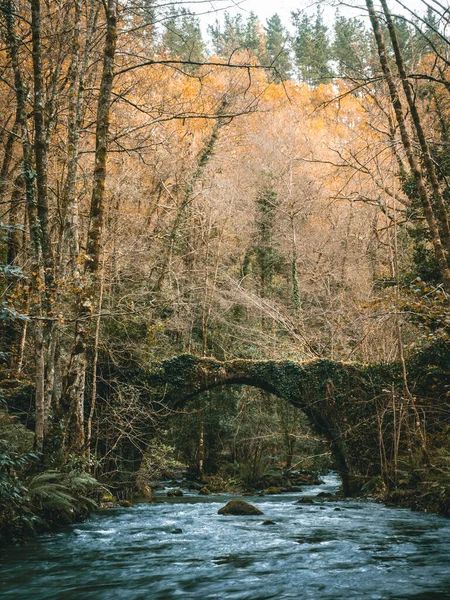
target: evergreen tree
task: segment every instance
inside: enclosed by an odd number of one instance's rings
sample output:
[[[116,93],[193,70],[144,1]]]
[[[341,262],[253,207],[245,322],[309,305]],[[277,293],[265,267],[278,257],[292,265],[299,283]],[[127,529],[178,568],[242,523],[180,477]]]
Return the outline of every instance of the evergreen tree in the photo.
[[[245,27],[245,41],[244,45],[245,49],[249,50],[257,56],[259,56],[261,52],[261,45],[260,24],[257,15],[253,12],[251,12],[247,20]]]
[[[332,55],[337,64],[338,74],[353,77],[364,75],[366,69],[368,64],[369,54],[369,42],[368,33],[363,22],[359,19],[355,18],[348,19],[338,14],[337,13],[334,26],[334,41],[332,47]]]
[[[289,34],[282,24],[279,14],[275,14],[267,20],[267,27],[265,28],[266,40],[266,48],[265,59],[266,63],[276,68],[276,70],[269,70],[269,77],[276,83],[290,79],[291,75],[292,65],[290,60],[288,47],[289,43]]]
[[[221,24],[217,19],[213,26],[208,26],[208,31],[211,37],[214,51],[218,56],[228,58],[234,53],[246,47],[246,28],[244,23],[240,14],[234,16],[225,11],[223,29]]]
[[[439,20],[436,13],[431,6],[428,6],[426,15],[424,19],[426,24],[424,30],[424,36],[420,35],[420,44],[423,54],[434,52],[436,49],[441,54],[446,44],[439,34],[440,30]]]
[[[295,54],[296,64],[299,70],[300,79],[312,85],[317,85],[321,83],[329,83],[332,77],[332,73],[329,67],[329,62],[331,58],[331,54],[330,45],[327,36],[327,28],[323,21],[322,11],[318,7],[315,16],[312,20],[305,12],[299,11],[292,12],[292,21],[296,29],[296,34],[293,46]]]
[[[151,25],[153,26],[156,20],[155,0],[140,0],[140,11],[145,25]]]
[[[255,256],[256,268],[259,280],[260,290],[261,297],[267,296],[270,287],[280,261],[280,256],[274,245],[273,237],[277,210],[279,206],[279,202],[276,192],[270,184],[266,184],[260,191],[256,200],[255,237],[253,251]]]
[[[170,56],[178,58],[186,61],[200,62],[204,60],[205,52],[205,45],[203,41],[198,18],[188,10],[184,9],[172,10],[166,23],[166,30],[162,38],[162,50]]]
[[[406,67],[409,68],[417,62],[423,52],[420,48],[423,44],[423,39],[420,33],[411,25],[401,17],[397,17],[393,16],[392,19],[395,27],[398,43]],[[380,26],[386,41],[390,39],[388,28],[384,21],[380,21]],[[371,42],[371,51],[372,59],[376,64],[378,60],[377,52],[372,39]],[[394,62],[394,53],[390,45],[391,44],[387,44],[388,57],[392,65]],[[422,40],[419,44],[419,38],[422,38]]]

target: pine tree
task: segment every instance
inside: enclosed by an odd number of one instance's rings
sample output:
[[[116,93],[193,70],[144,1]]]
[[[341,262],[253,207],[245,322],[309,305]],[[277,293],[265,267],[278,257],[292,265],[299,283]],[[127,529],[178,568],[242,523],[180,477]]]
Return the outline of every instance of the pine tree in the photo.
[[[282,23],[278,14],[275,14],[267,20],[267,27],[265,28],[266,40],[266,47],[265,60],[266,64],[275,67],[275,70],[269,69],[269,78],[276,83],[290,79],[291,76],[292,66],[289,54],[289,35]]]
[[[331,56],[330,45],[327,36],[327,28],[323,21],[322,11],[318,7],[313,21],[305,12],[299,11],[292,12],[292,21],[296,29],[296,36],[293,44],[297,66],[299,70],[300,79],[312,85],[317,85],[321,83],[330,83],[332,77],[332,73],[329,67],[329,63]]]
[[[151,25],[153,26],[156,21],[155,0],[140,0],[140,11],[145,25]]]
[[[228,58],[233,54],[246,47],[246,28],[244,23],[240,14],[234,16],[225,11],[223,29],[221,24],[217,19],[213,26],[208,26],[208,33],[210,34],[215,54],[222,57]]]
[[[440,36],[440,29],[439,20],[435,12],[431,6],[428,6],[426,15],[424,19],[426,24],[424,28],[424,37],[419,33],[420,40],[419,44],[423,54],[437,51],[442,52],[446,44]]]
[[[162,50],[170,56],[178,58],[186,61],[200,62],[204,60],[205,52],[205,45],[203,41],[198,18],[188,10],[184,9],[172,10],[166,23],[166,30],[162,38]]]
[[[261,296],[267,296],[269,290],[279,262],[279,254],[274,246],[274,242],[273,238],[276,216],[279,205],[279,201],[276,193],[270,183],[262,187],[256,200],[255,241],[253,250],[255,255],[256,269],[258,274]]]
[[[260,56],[261,45],[260,26],[259,21],[257,15],[252,11],[249,16],[245,25],[244,45],[245,49],[250,51],[256,56]]]
[[[369,45],[368,34],[364,24],[360,19],[354,18],[349,19],[337,13],[334,26],[334,41],[332,47],[332,54],[333,58],[337,63],[337,67],[339,75],[346,75],[352,77],[362,76],[367,67],[369,56]]]

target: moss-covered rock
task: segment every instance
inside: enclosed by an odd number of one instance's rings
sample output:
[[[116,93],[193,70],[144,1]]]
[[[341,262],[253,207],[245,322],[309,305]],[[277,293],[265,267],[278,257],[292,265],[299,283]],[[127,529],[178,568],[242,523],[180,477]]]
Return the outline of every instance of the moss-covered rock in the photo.
[[[127,500],[120,500],[119,502],[119,506],[125,508],[129,508],[133,507],[133,503]]]
[[[112,495],[108,492],[106,492],[102,494],[101,498],[101,502],[104,503],[111,503],[116,502],[116,500],[113,495]]]
[[[183,493],[181,489],[169,489],[167,493],[167,497],[182,497],[183,495]]]
[[[303,496],[305,497],[302,497],[295,503],[300,504],[314,504],[314,502],[313,498],[308,496]]]
[[[281,493],[281,491],[279,487],[272,486],[262,491],[265,493],[263,494],[272,495],[276,495]]]
[[[233,499],[228,502],[225,506],[219,509],[218,514],[229,516],[242,516],[261,515],[264,513],[256,507],[242,500]]]
[[[210,495],[211,493],[211,491],[205,486],[199,490],[199,495]]]

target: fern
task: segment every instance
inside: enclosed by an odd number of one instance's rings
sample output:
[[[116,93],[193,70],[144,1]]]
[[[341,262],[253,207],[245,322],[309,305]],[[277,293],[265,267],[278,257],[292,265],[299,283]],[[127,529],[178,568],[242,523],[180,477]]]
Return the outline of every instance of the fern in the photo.
[[[31,478],[28,483],[28,496],[31,503],[50,523],[71,522],[98,508],[97,502],[89,495],[98,492],[101,486],[95,479],[86,473],[78,472],[71,472],[67,473],[55,471],[46,471]]]

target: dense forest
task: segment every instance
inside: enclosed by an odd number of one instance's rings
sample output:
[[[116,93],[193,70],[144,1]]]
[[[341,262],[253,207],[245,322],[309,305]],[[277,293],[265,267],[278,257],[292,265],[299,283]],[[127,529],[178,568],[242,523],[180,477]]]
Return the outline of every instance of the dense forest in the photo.
[[[435,489],[432,508],[444,512],[450,509],[450,185],[450,18],[448,8],[431,0],[415,11],[398,0],[366,0],[357,17],[347,16],[345,6],[336,6],[332,22],[326,6],[295,10],[286,24],[275,14],[263,24],[255,13],[220,12],[206,34],[198,17],[181,3],[160,3],[156,0],[0,0],[0,540],[18,541],[47,522],[70,522],[91,512],[107,486],[122,501],[150,493],[149,484],[182,468],[211,489],[264,488],[279,469],[321,471],[334,467],[333,450],[299,409],[265,390],[239,385],[220,387],[193,397],[180,409],[164,402],[164,390],[153,388],[146,375],[153,364],[184,354],[227,362],[234,359],[374,365],[382,363],[399,375],[373,386],[374,430],[378,444],[373,453],[374,470],[359,482],[372,492],[416,498],[421,485]]]

